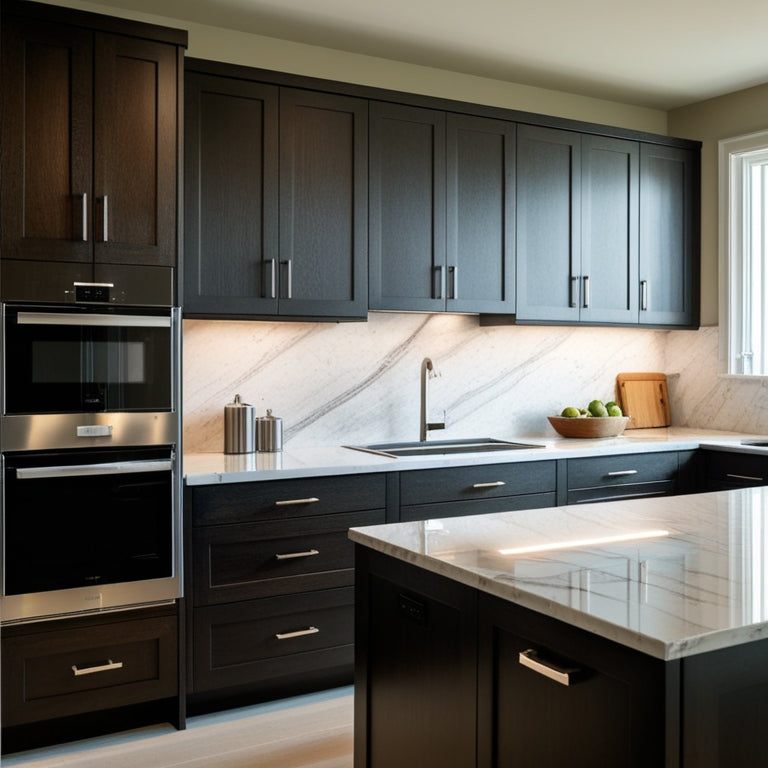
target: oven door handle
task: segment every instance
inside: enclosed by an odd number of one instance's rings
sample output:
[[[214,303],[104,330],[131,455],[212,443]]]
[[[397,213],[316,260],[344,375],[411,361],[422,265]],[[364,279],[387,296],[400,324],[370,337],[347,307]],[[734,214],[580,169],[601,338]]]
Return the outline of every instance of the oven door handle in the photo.
[[[173,462],[169,460],[143,460],[145,461],[117,462],[94,464],[33,467],[16,468],[16,478],[20,480],[26,479],[30,480],[100,475],[108,475],[131,474],[142,472],[157,472],[168,471],[173,468]]]
[[[17,317],[18,325],[90,326],[101,327],[170,327],[171,323],[170,316],[164,315],[151,316],[147,315],[119,315],[72,313],[40,312],[31,312],[19,311]]]

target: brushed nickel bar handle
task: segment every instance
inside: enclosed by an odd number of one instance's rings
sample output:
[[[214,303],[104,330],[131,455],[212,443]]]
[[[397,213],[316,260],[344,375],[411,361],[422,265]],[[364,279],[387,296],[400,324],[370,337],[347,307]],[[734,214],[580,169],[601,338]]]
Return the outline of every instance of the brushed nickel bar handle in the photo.
[[[439,299],[443,299],[444,285],[444,279],[443,268],[440,264],[434,267],[434,284],[433,286],[434,298]]]
[[[578,286],[579,276],[572,276],[570,279],[570,294],[569,299],[570,307],[578,307],[577,299],[574,293],[574,289],[578,290]]]
[[[459,266],[455,265],[448,268],[450,279],[450,293],[449,298],[454,299],[458,299],[458,278],[457,274]]]
[[[475,483],[472,487],[476,489],[489,488],[505,486],[506,483],[503,481],[494,481],[496,482]]]
[[[278,640],[284,640],[319,633],[320,630],[317,627],[311,626],[306,629],[291,632],[281,633],[276,633],[274,637]]]
[[[280,262],[282,264],[286,265],[287,269],[287,275],[286,294],[285,298],[290,299],[292,298],[292,259],[288,259]]]
[[[641,280],[641,311],[647,311],[648,307],[648,280]]]
[[[741,480],[763,482],[765,478],[761,477],[751,476],[736,474],[727,473],[725,477],[738,480]]]
[[[544,676],[560,684],[567,686],[571,684],[571,676],[580,670],[576,668],[567,668],[561,667],[551,662],[539,658],[536,649],[528,649],[519,653],[519,663],[535,672]]]
[[[616,471],[608,472],[607,475],[609,477],[616,477],[631,476],[637,474],[639,470],[624,470],[622,471]]]
[[[275,502],[275,506],[285,506],[300,505],[305,504],[316,503],[320,501],[318,497],[310,497],[306,498],[285,500],[280,500]]]
[[[37,467],[22,467],[16,469],[16,476],[18,480],[54,479],[58,478],[129,474],[144,472],[160,472],[173,470],[172,460],[157,459],[159,460],[146,460],[77,465],[61,465]]]
[[[279,554],[275,554],[275,559],[280,561],[292,559],[309,557],[319,555],[319,551],[315,549],[304,551],[291,553]]]
[[[583,291],[584,295],[583,306],[584,308],[588,308],[590,303],[590,291],[589,276],[583,276]]]
[[[105,243],[109,242],[109,210],[108,195],[104,195],[103,200],[103,242]]]
[[[87,201],[88,197],[87,192],[84,192],[82,196],[82,238],[83,242],[88,242],[88,203]]]
[[[106,664],[89,667],[81,668],[76,665],[72,665],[71,668],[75,676],[80,676],[104,672],[123,668],[123,662],[113,662],[110,658]]]
[[[267,260],[270,266],[270,294],[269,298],[276,299],[276,261],[274,258]]]

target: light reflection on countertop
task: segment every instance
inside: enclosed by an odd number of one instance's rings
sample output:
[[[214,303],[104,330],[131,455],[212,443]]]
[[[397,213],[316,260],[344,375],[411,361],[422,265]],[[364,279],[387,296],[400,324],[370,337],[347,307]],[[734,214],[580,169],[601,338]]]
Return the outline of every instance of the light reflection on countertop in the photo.
[[[659,658],[667,660],[763,638],[768,632],[768,506],[768,486],[732,491],[632,500],[367,527],[350,531],[353,541],[569,623]],[[502,550],[536,547],[537,551],[503,555]]]

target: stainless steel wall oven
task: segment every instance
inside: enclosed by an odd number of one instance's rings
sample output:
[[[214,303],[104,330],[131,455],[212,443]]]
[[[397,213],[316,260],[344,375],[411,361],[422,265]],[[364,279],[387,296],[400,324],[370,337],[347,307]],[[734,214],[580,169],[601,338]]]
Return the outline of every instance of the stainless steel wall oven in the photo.
[[[113,306],[90,300],[82,305],[7,303],[2,306],[2,381],[0,431],[2,513],[2,600],[0,619],[3,623],[32,621],[84,612],[122,609],[173,600],[181,595],[180,456],[180,316],[178,308]]]

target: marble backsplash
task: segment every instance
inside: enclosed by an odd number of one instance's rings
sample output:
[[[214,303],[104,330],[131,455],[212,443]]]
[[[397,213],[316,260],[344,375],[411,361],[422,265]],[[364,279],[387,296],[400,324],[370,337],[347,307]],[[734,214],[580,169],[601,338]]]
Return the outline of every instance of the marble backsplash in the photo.
[[[371,313],[367,323],[320,323],[212,321],[184,321],[184,439],[186,452],[221,452],[223,445],[223,408],[238,393],[263,416],[268,408],[283,419],[285,446],[304,447],[418,439],[421,359],[429,355],[440,375],[430,381],[430,421],[446,421],[445,431],[431,433],[432,438],[555,436],[545,417],[557,413],[566,405],[585,406],[592,398],[613,399],[617,372],[658,371],[667,372],[673,424],[683,426],[768,433],[768,382],[738,380],[717,377],[717,328],[675,332],[611,328],[543,327],[480,327],[476,315]]]
[[[423,357],[430,356],[440,376],[430,380],[430,421],[442,421],[445,412],[446,430],[432,433],[432,438],[511,437],[555,435],[545,418],[570,404],[585,406],[592,398],[613,399],[618,372],[664,370],[669,333],[616,328],[530,327],[520,326],[480,327],[476,315],[371,313],[366,323],[320,323],[212,321],[184,320],[184,439],[186,452],[222,451],[223,441],[223,408],[237,394],[256,407],[256,415],[264,415],[268,407],[284,421],[284,444],[299,447],[419,439],[420,368]]]

